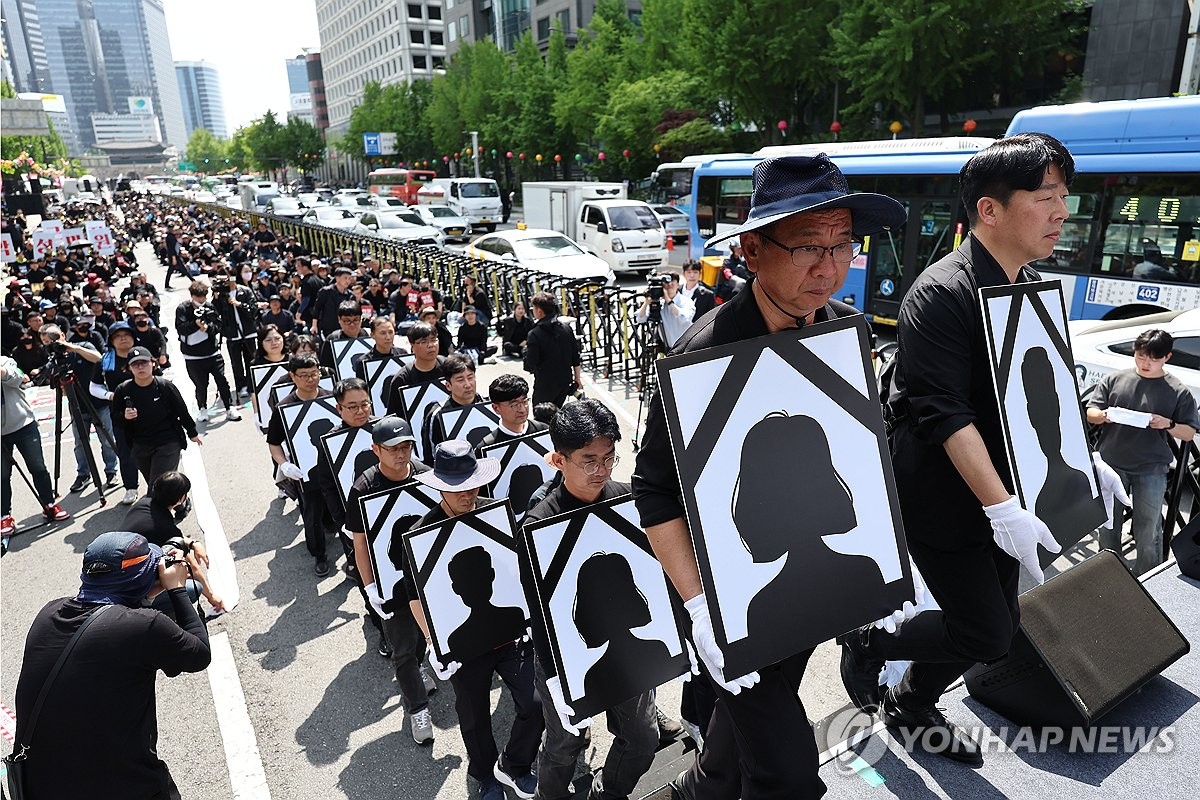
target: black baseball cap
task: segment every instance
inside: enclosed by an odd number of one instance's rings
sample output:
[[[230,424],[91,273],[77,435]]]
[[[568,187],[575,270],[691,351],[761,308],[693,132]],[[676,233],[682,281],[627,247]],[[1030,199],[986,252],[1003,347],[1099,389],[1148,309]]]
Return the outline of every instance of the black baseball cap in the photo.
[[[391,447],[407,441],[412,442],[416,441],[409,423],[401,417],[392,415],[383,418],[375,424],[372,435],[374,444],[382,446]]]
[[[144,347],[136,346],[130,350],[127,359],[129,365],[142,361],[149,361],[153,362],[154,358],[148,349]]]

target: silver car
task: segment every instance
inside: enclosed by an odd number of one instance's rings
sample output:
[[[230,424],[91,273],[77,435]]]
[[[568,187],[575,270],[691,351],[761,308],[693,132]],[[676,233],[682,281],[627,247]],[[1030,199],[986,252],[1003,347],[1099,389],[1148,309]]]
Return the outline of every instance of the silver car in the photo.
[[[308,209],[301,218],[301,222],[335,229],[352,233],[364,233],[362,227],[359,223],[359,216],[347,208],[331,206]]]
[[[366,234],[406,243],[436,246],[440,248],[445,245],[445,237],[438,228],[425,224],[421,218],[407,210],[382,209],[378,211],[367,211],[359,215],[358,222],[367,229]]]
[[[409,206],[409,210],[419,216],[426,224],[434,226],[442,231],[446,241],[455,240],[465,242],[469,241],[471,225],[469,221],[446,205],[439,205],[435,204],[427,205],[418,204]]]

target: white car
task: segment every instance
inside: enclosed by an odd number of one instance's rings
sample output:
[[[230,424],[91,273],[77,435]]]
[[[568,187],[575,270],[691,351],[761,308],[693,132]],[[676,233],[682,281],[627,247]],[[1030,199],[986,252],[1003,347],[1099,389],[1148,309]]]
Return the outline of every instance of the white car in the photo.
[[[369,194],[366,199],[372,207],[379,209],[407,209],[407,205],[401,198],[389,195],[381,194]]]
[[[365,211],[358,216],[359,223],[367,229],[367,234],[407,243],[443,247],[446,239],[438,228],[425,224],[418,216],[405,209],[381,209]]]
[[[295,195],[295,199],[306,208],[312,208],[327,205],[327,201],[315,192],[302,192]]]
[[[353,233],[367,233],[359,223],[359,215],[347,208],[331,206],[308,209],[301,218],[301,222],[309,224],[322,226]]]
[[[677,244],[682,243],[688,239],[690,234],[690,216],[683,211],[673,206],[665,205],[652,205],[651,208],[655,215],[660,220],[667,235],[672,237]]]
[[[1077,320],[1068,323],[1077,380],[1082,394],[1093,386],[1106,374],[1134,367],[1133,342],[1141,332],[1158,327],[1174,336],[1174,351],[1165,369],[1177,378],[1200,400],[1200,308],[1186,311],[1171,311],[1128,319],[1107,321]]]
[[[212,203],[216,203],[216,197],[213,192],[205,190],[198,190],[193,192],[192,199],[195,202]]]
[[[447,241],[452,239],[465,242],[469,241],[470,225],[468,220],[447,206],[443,205],[411,205],[409,210],[421,217],[426,224],[439,228]]]
[[[490,233],[475,239],[466,250],[467,255],[477,258],[516,265],[529,269],[574,280],[595,279],[611,286],[616,284],[615,273],[605,261],[585,251],[575,242],[561,233],[550,229],[527,228]]]

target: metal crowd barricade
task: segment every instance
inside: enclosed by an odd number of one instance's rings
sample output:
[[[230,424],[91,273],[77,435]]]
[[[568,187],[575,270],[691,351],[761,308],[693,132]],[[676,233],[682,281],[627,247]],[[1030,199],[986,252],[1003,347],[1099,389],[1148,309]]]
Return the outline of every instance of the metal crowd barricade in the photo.
[[[544,290],[554,293],[565,316],[573,320],[573,330],[581,345],[583,363],[592,371],[644,387],[643,371],[653,368],[655,343],[646,341],[643,328],[633,319],[640,300],[640,290],[605,286],[589,281],[574,281],[503,262],[487,261],[425,245],[413,245],[301,223],[293,219],[237,210],[213,204],[193,203],[227,218],[240,218],[255,228],[261,220],[280,237],[294,236],[297,242],[316,256],[328,259],[339,249],[378,260],[383,268],[392,268],[417,280],[429,278],[431,286],[451,298],[461,291],[462,275],[471,275],[492,297],[494,322],[512,314],[517,301],[528,305],[532,294]],[[171,198],[175,202],[186,206],[190,202]]]
[[[1200,450],[1195,442],[1181,442],[1170,438],[1170,443],[1176,457],[1168,482],[1168,491],[1166,499],[1166,516],[1163,527],[1164,560],[1170,556],[1170,542],[1176,530],[1184,527],[1200,509]]]

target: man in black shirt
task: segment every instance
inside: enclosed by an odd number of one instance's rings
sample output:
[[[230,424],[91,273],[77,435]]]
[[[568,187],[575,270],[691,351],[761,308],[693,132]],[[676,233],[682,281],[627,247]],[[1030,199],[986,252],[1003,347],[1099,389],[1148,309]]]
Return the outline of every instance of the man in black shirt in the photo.
[[[37,719],[36,737],[25,764],[27,783],[43,798],[180,798],[167,766],[158,755],[155,686],[158,670],[169,677],[205,669],[210,661],[208,633],[191,604],[183,584],[189,572],[182,561],[167,564],[161,549],[139,534],[121,531],[101,534],[85,550],[80,590],[76,597],[53,600],[37,614],[27,638],[16,690],[17,745],[30,745],[28,724],[34,719],[35,704],[55,664],[76,631],[93,613],[104,612],[82,635],[49,689]],[[157,587],[168,595],[175,619],[141,604]],[[104,719],[104,735],[96,735],[96,720]],[[61,757],[66,751],[72,753],[68,767]]]
[[[284,308],[282,296],[275,294],[268,299],[268,310],[261,315],[259,322],[260,328],[270,324],[275,324],[280,333],[284,335],[291,333],[295,327],[295,319],[293,314]]]
[[[318,446],[316,466],[313,471],[314,480],[322,494],[334,526],[339,529],[344,552],[347,557],[347,570],[358,581],[357,569],[354,563],[352,539],[343,527],[346,520],[346,510],[333,464],[328,457],[323,446]],[[371,417],[372,406],[367,384],[358,377],[337,382],[333,390],[341,423],[328,432],[330,433],[365,427],[369,432],[372,428]],[[372,617],[372,622],[379,628],[378,620]]]
[[[518,301],[514,306],[512,316],[502,320],[498,324],[498,332],[502,339],[502,347],[505,354],[515,358],[522,358],[525,349],[527,337],[534,325],[534,320],[527,315],[525,304]]]
[[[468,306],[464,311],[464,321],[458,330],[458,352],[473,353],[480,365],[488,363],[487,359],[494,355],[498,349],[494,346],[488,346],[488,341],[487,325],[479,320],[477,309],[473,306]]]
[[[387,416],[374,424],[372,449],[379,463],[370,467],[356,478],[348,495],[345,525],[353,540],[354,557],[364,597],[381,624],[383,639],[379,650],[386,648],[391,657],[404,708],[410,716],[410,731],[417,744],[425,744],[433,741],[433,730],[427,698],[437,687],[422,663],[426,649],[424,638],[406,603],[407,597],[401,584],[390,588],[395,595],[390,601],[384,601],[373,570],[360,498],[403,486],[411,482],[417,474],[428,471],[428,467],[412,457],[415,438],[407,421],[398,416]],[[402,545],[394,537],[391,548],[398,550]]]
[[[1040,279],[1028,263],[1050,257],[1069,212],[1066,201],[1074,170],[1073,158],[1061,143],[1046,134],[1023,134],[999,141],[971,158],[959,174],[962,197],[972,232],[958,249],[924,270],[904,298],[898,320],[898,364],[887,405],[897,421],[890,443],[908,550],[942,610],[920,613],[893,635],[868,627],[842,637],[842,676],[852,700],[862,708],[879,704],[880,717],[890,726],[940,732],[919,737],[922,744],[941,743],[936,752],[971,764],[983,763],[978,745],[948,721],[935,704],[946,688],[976,662],[996,659],[1007,653],[1019,623],[1018,576],[1022,565],[1040,582],[1039,544],[1056,553],[1059,547],[1044,523],[1014,497],[977,290]],[[876,699],[877,681],[865,675],[888,660],[914,661],[901,683]],[[1097,463],[1102,488],[1109,492],[1115,473]]]
[[[621,439],[619,424],[611,411],[593,398],[565,405],[555,416],[549,430],[554,447],[551,464],[562,473],[562,482],[527,514],[525,522],[545,519],[630,493],[631,486],[612,480],[612,472],[618,462],[615,445]],[[537,656],[535,667],[536,688],[543,699],[542,710],[546,729],[538,767],[538,796],[553,800],[570,797],[577,755],[588,745],[587,729],[591,719],[572,725],[570,719],[574,712],[566,702],[560,679],[556,672],[543,617],[539,612],[529,557],[522,551],[519,560],[532,623],[533,640]],[[594,774],[589,797],[628,797],[652,763],[659,740],[654,691],[646,691],[607,710],[608,728],[615,735],[603,768]]]
[[[327,336],[339,328],[338,319],[341,304],[347,301],[357,301],[350,289],[354,274],[350,268],[339,266],[334,272],[334,282],[317,292],[311,312],[311,329],[313,333],[320,332],[323,336]],[[302,297],[304,285],[302,283]],[[361,318],[361,308],[359,314]]]
[[[154,359],[146,348],[134,347],[129,352],[127,365],[134,376],[115,389],[112,399],[114,425],[123,426],[134,458],[148,486],[161,474],[178,469],[181,453],[189,439],[198,446],[202,445],[196,426],[177,387],[167,379],[153,375]]]
[[[817,798],[826,791],[818,773],[818,753],[813,733],[797,693],[811,649],[743,677],[723,675],[724,658],[716,644],[682,504],[680,484],[669,439],[661,395],[656,393],[651,404],[633,478],[633,489],[641,521],[655,553],[692,618],[692,641],[719,698],[705,734],[705,748],[695,764],[676,780],[678,791],[689,800],[716,798]],[[815,157],[795,156],[763,160],[754,168],[751,210],[746,223],[706,244],[739,234],[753,279],[746,289],[689,328],[672,349],[672,353],[690,352],[858,313],[856,309],[830,299],[844,281],[852,259],[861,248],[856,239],[905,222],[904,208],[891,198],[869,193],[850,193],[838,168],[823,154]]]
[[[306,547],[315,560],[314,571],[320,578],[328,574],[329,566],[326,554],[326,531],[325,520],[329,516],[323,494],[316,482],[307,479],[303,471],[289,460],[283,446],[287,438],[280,406],[330,396],[331,392],[319,386],[321,371],[315,355],[305,353],[293,356],[289,361],[287,369],[295,387],[293,391],[284,396],[274,408],[269,421],[266,439],[272,457],[284,477],[299,482],[301,486],[301,510],[305,531]]]
[[[552,402],[561,407],[572,390],[572,383],[577,388],[582,385],[580,346],[578,341],[568,327],[557,319],[559,311],[557,302],[552,294],[543,291],[535,293],[531,300],[537,322],[527,336],[523,365],[525,370],[534,376],[533,403]]]
[[[534,690],[533,652],[527,641],[512,641],[463,663],[453,662],[442,666],[430,652],[430,664],[441,679],[450,680],[455,690],[455,705],[468,759],[467,772],[480,786],[479,800],[504,800],[505,796],[501,783],[512,788],[520,798],[532,798],[537,785],[531,769],[544,726],[540,702]],[[488,502],[479,491],[499,475],[499,461],[492,459],[476,459],[470,444],[462,440],[450,440],[436,447],[433,470],[415,476],[417,480],[441,492],[441,503],[414,525],[414,529],[467,513]],[[502,755],[498,753],[492,730],[490,693],[493,674],[498,675],[512,694],[516,713],[507,744]],[[429,642],[429,626],[410,570],[406,570],[404,582],[412,614]]]
[[[480,442],[479,449],[496,444],[547,430],[549,426],[530,417],[529,387],[527,381],[519,376],[511,374],[504,374],[493,380],[489,387],[489,397],[493,410],[500,418],[500,424]],[[520,509],[513,509],[519,515]]]
[[[327,335],[322,345],[319,359],[322,366],[332,370],[336,366],[331,342],[359,338],[368,338],[367,334],[362,327],[362,312],[361,305],[353,300],[346,300],[339,305],[337,311],[337,321],[339,329]]]
[[[408,337],[412,353],[415,357],[413,363],[401,368],[390,380],[384,394],[387,399],[387,410],[389,414],[405,416],[401,391],[405,387],[444,380],[444,358],[438,355],[438,338],[436,330],[425,322],[413,323],[409,331]]]
[[[452,409],[461,408],[484,402],[477,392],[476,366],[473,360],[462,354],[455,354],[443,360],[442,365],[445,387],[451,394],[434,413],[427,415],[425,419],[425,429],[422,434],[426,454],[432,451],[433,446],[445,440],[448,436],[441,419],[443,413]],[[461,436],[466,439],[466,430]]]

